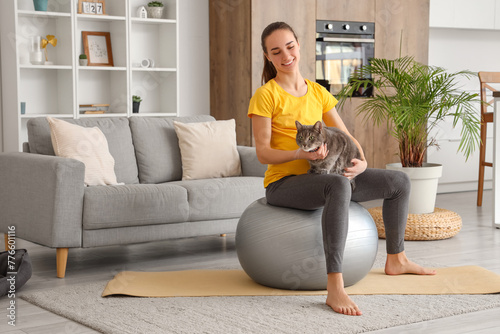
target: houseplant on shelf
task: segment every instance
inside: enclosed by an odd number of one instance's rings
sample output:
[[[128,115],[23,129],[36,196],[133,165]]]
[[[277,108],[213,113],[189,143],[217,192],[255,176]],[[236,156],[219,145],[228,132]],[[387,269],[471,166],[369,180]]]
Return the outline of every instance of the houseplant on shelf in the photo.
[[[86,54],[80,54],[79,57],[79,65],[82,66],[87,66],[88,62],[88,58]]]
[[[358,109],[358,114],[364,114],[365,121],[371,119],[376,125],[386,122],[390,134],[398,140],[400,164],[388,164],[387,169],[400,169],[407,173],[412,180],[412,191],[410,197],[410,213],[429,213],[434,211],[437,188],[437,180],[441,175],[442,165],[424,163],[424,160],[428,146],[437,146],[436,139],[429,133],[446,119],[452,118],[454,127],[461,121],[462,128],[459,149],[468,158],[480,142],[480,123],[475,105],[480,102],[478,95],[459,90],[457,79],[462,77],[469,78],[476,74],[465,70],[449,74],[442,68],[422,64],[407,56],[392,60],[376,58],[370,59],[370,64],[362,67],[353,74],[348,85],[339,93],[339,108],[359,89],[373,86],[375,95],[361,104]],[[420,172],[426,175],[428,171],[437,178],[429,184],[422,182],[432,176],[419,176]],[[420,195],[420,191],[429,191]]]
[[[140,96],[134,95],[132,96],[133,106],[133,113],[139,113],[140,101],[141,103],[142,99]]]
[[[163,14],[163,10],[164,6],[162,2],[160,1],[152,1],[148,3],[148,7],[147,9],[149,18],[161,19]]]

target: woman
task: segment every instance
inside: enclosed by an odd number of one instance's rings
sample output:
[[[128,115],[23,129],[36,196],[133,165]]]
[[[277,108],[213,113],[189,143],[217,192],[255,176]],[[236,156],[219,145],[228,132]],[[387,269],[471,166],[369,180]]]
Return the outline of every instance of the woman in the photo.
[[[347,235],[349,206],[351,200],[358,202],[384,198],[383,215],[386,232],[387,248],[386,274],[393,275],[408,273],[434,275],[435,271],[424,268],[408,260],[404,251],[404,232],[406,224],[410,186],[408,177],[404,173],[379,169],[367,169],[367,163],[360,145],[349,133],[335,108],[337,101],[326,89],[316,83],[304,79],[299,71],[300,53],[300,45],[292,28],[284,22],[275,22],[266,27],[261,36],[261,42],[264,54],[263,86],[259,88],[251,99],[248,114],[252,119],[253,132],[259,161],[268,165],[264,181],[268,203],[273,205],[308,210],[324,207],[322,219],[322,227],[328,278],[327,288],[328,292],[326,303],[336,312],[348,315],[362,315],[361,311],[345,292],[342,274],[342,259]],[[353,166],[345,170],[344,176],[333,174],[306,174],[309,167],[308,160],[324,159],[328,153],[328,148],[324,146],[315,152],[306,152],[298,149],[295,139],[296,132],[295,119],[309,126],[322,119],[327,126],[339,128],[351,136],[361,153],[361,159],[352,160]],[[356,177],[356,188],[352,192],[349,180]]]

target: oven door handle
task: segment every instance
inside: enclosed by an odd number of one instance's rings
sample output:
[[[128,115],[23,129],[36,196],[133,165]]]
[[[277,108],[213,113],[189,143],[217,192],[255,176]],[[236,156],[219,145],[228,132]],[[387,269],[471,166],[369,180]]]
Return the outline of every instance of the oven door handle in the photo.
[[[352,42],[371,43],[375,43],[375,39],[352,38],[345,38],[325,37],[320,37],[322,38],[317,38],[317,41],[332,42],[343,42],[347,43]]]

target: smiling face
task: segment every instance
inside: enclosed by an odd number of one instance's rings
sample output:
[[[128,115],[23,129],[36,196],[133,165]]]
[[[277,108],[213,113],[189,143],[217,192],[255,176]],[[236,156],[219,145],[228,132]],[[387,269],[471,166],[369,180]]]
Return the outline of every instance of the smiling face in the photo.
[[[266,50],[265,55],[269,61],[271,61],[278,72],[292,72],[298,69],[298,65],[300,58],[300,46],[293,33],[286,29],[278,29],[268,36],[265,41]]]

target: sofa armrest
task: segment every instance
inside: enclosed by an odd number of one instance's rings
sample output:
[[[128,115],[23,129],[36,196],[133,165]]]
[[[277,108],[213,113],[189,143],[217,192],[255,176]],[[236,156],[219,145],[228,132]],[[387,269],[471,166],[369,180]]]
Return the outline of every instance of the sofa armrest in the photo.
[[[85,167],[83,163],[77,160],[45,155],[15,152],[17,153],[0,153],[0,232],[8,232],[8,226],[15,226],[15,233],[16,237],[51,247],[80,247],[82,236],[82,219],[84,188],[84,177]]]
[[[257,157],[255,147],[241,146],[237,146],[238,152],[240,157],[241,163],[242,172],[243,176],[259,176],[264,177],[265,172],[267,169],[267,165],[260,163]]]

